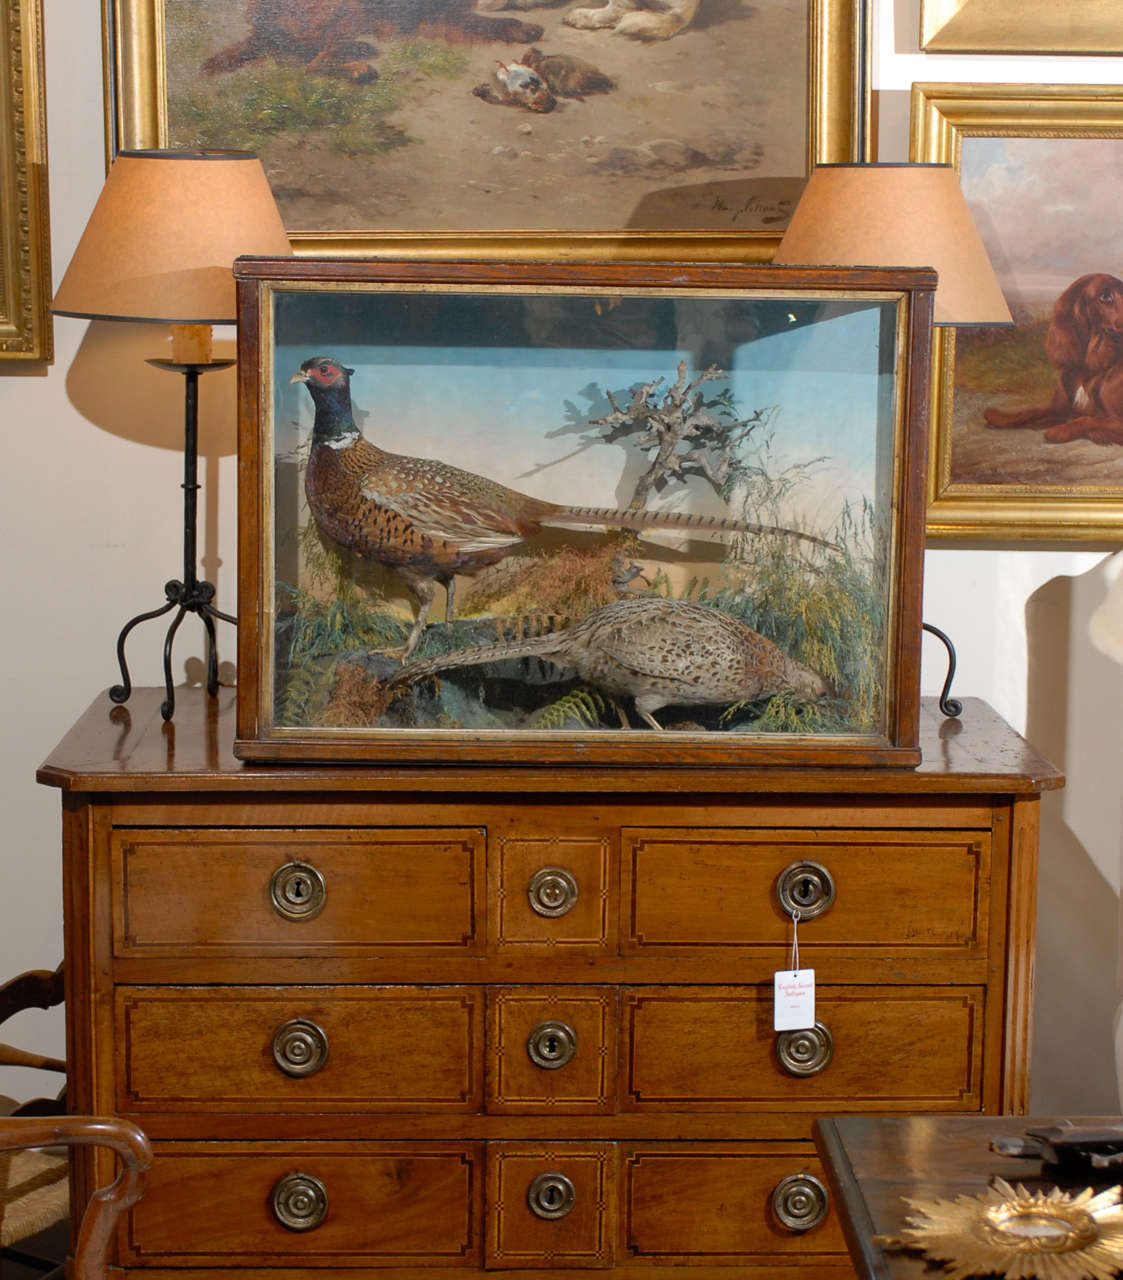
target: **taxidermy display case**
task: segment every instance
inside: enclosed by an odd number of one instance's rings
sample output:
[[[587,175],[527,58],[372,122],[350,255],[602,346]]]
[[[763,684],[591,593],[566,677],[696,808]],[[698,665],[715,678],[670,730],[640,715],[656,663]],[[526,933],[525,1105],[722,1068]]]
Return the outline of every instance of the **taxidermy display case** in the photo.
[[[934,275],[931,271],[620,263],[577,264],[245,258],[236,263],[240,320],[240,569],[237,751],[246,759],[504,762],[515,763],[916,764],[928,352]]]

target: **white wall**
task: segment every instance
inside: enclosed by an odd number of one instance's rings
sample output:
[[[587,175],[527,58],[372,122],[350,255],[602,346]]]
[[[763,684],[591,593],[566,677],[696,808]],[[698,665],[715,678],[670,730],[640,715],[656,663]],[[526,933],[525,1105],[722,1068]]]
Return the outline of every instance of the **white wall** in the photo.
[[[925,564],[925,619],[947,630],[958,646],[957,691],[984,697],[1044,754],[1066,771],[1068,786],[1043,798],[1038,925],[1037,980],[1031,1109],[1040,1114],[1115,1114],[1119,1109],[1113,1048],[1119,920],[1120,863],[1123,852],[1123,670],[1092,647],[1087,634],[1088,618],[1102,599],[1117,565],[1114,548],[1033,543],[1002,547],[946,542],[930,545]],[[1123,83],[1123,58],[976,57],[921,54],[918,45],[920,0],[875,0],[873,84],[877,95],[878,160],[908,159],[909,93],[913,82]],[[927,639],[922,688],[935,693],[941,681],[939,645]]]
[[[175,376],[148,370],[141,357],[156,353],[151,330],[56,320],[56,361],[48,370],[0,374],[0,406],[7,455],[0,473],[0,519],[8,529],[2,576],[6,597],[0,737],[3,765],[1,872],[6,889],[0,914],[0,976],[56,964],[62,952],[57,792],[35,785],[34,770],[83,708],[115,678],[114,644],[123,620],[162,601],[162,582],[180,574],[182,386]],[[1046,798],[1043,830],[1038,1004],[1033,1105],[1040,1112],[1115,1112],[1111,1022],[1114,1005],[1120,849],[1119,780],[1123,772],[1123,671],[1090,647],[1086,621],[1106,589],[1111,548],[1028,546],[1014,548],[942,546],[928,552],[924,617],[951,633],[959,648],[958,693],[984,697],[1070,774],[1068,790]],[[69,259],[104,177],[99,4],[46,0],[46,22],[52,235],[56,282]],[[1123,60],[941,58],[917,53],[918,0],[883,0],[878,14],[873,83],[879,92],[881,159],[906,158],[908,88],[914,80],[1123,81]],[[204,573],[219,586],[219,607],[235,610],[234,376],[216,373],[202,382],[202,541]],[[163,626],[147,623],[129,641],[135,682],[159,684]],[[60,1053],[63,1033],[58,1015],[26,1014],[16,1028],[23,1043]],[[176,679],[198,671],[202,648],[199,624],[188,618],[175,644]],[[925,650],[924,691],[937,692],[943,677],[943,651],[931,640]],[[233,657],[232,630],[219,632],[224,660]],[[18,1088],[7,1075],[0,1090]]]

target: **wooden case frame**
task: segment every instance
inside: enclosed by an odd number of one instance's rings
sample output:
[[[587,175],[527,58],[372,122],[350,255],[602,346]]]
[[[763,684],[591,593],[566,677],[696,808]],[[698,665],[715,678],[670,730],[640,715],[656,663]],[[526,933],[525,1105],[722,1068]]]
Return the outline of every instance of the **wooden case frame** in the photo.
[[[703,265],[246,258],[235,264],[239,301],[239,660],[237,754],[252,760],[521,764],[915,765],[918,761],[919,658],[932,271]],[[837,589],[852,603],[858,589],[871,591],[869,657],[878,682],[864,721],[830,721],[825,732],[800,720],[790,732],[714,731],[667,706],[678,733],[645,728],[527,728],[508,707],[498,725],[434,720],[395,725],[350,722],[334,710],[292,711],[294,631],[357,599],[357,573],[380,618],[395,607],[383,568],[355,558],[316,599],[307,558],[335,545],[316,531],[303,492],[313,406],[297,370],[333,352],[356,378],[355,409],[367,437],[396,452],[437,459],[543,499],[588,507],[597,485],[618,489],[632,455],[599,473],[582,460],[575,493],[564,492],[566,456],[611,444],[604,422],[566,402],[570,432],[596,427],[591,440],[547,446],[550,413],[536,408],[530,435],[554,456],[530,476],[521,454],[524,394],[548,403],[552,361],[575,401],[606,379],[598,404],[616,407],[641,384],[671,395],[684,338],[674,327],[672,347],[634,335],[667,327],[666,317],[709,332],[730,361],[704,364],[717,392],[692,391],[720,417],[745,407],[738,448],[761,468],[773,465],[771,437],[751,439],[760,423],[734,391],[760,396],[774,365],[789,402],[815,407],[838,440],[836,456],[811,458],[813,440],[797,425],[776,468],[797,488],[824,463],[829,473],[797,501],[779,497],[771,521],[755,506],[756,520],[790,530],[777,538],[744,537],[741,553],[750,559],[776,543],[796,545],[856,576]],[[685,582],[697,555],[704,576],[713,554],[648,547],[629,565],[646,593],[717,599],[704,577]],[[383,689],[385,656],[369,638],[349,650],[371,688]],[[493,640],[513,617],[498,605],[467,611],[468,624],[499,630],[458,642],[465,646]],[[516,567],[536,591],[545,566],[568,582],[549,543]],[[829,575],[793,555],[782,563],[800,591]],[[703,478],[681,490],[703,520],[715,497]],[[840,513],[829,527],[805,522],[816,494]],[[844,503],[858,476],[870,477],[867,515]],[[513,404],[515,428],[461,427],[457,415],[489,424]],[[532,341],[489,340],[516,312],[521,319],[511,332],[540,334]],[[813,705],[835,707],[840,677],[827,690]],[[714,582],[729,582],[724,565],[744,566],[726,550]],[[568,625],[592,610],[592,604],[566,615]],[[858,376],[851,409],[845,378]],[[740,373],[753,358],[768,370]],[[651,381],[628,376],[642,365]],[[437,423],[433,443],[418,438]],[[412,617],[407,604],[398,643]],[[472,379],[485,391],[474,401]]]

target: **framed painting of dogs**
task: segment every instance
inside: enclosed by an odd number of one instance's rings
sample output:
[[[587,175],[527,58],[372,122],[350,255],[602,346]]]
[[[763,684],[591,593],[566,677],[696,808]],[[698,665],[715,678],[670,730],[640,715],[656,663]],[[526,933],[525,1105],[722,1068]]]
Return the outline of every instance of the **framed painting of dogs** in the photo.
[[[868,153],[868,0],[394,0],[105,0],[109,151],[136,146],[231,147],[260,153],[297,252],[357,256],[379,253],[543,259],[768,260],[815,162],[864,158]]]
[[[1123,200],[1123,91],[1118,86],[915,85],[912,93],[912,158],[954,163],[1014,318],[1014,326],[936,330],[927,522],[929,536],[1118,540],[1123,532],[1123,256],[1118,243],[1118,211]]]

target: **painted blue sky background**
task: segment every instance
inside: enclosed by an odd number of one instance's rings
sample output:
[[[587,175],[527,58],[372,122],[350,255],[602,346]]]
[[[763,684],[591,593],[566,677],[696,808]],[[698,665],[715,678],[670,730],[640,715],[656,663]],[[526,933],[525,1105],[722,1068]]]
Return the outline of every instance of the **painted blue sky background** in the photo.
[[[1076,278],[1091,271],[1123,275],[1123,254],[1118,235],[1120,206],[1123,202],[1123,139],[1095,138],[962,138],[961,179],[963,190],[1010,305],[1034,306],[1053,299]]]
[[[697,298],[672,302],[678,345],[647,349],[605,346],[527,346],[477,342],[439,346],[340,341],[355,328],[322,326],[315,336],[288,342],[284,324],[278,322],[274,376],[276,452],[283,456],[308,440],[313,410],[306,387],[288,382],[303,360],[314,354],[332,354],[356,369],[351,388],[357,420],[370,440],[393,451],[438,458],[556,502],[616,506],[627,502],[646,459],[623,444],[588,443],[596,433],[583,419],[609,411],[606,388],[619,395],[632,385],[661,376],[671,384],[679,360],[687,359],[690,374],[700,372],[707,359],[697,360],[716,332],[727,350],[728,381],[709,384],[711,393],[729,384],[740,416],[776,405],[770,428],[773,469],[823,457],[812,478],[794,492],[787,510],[813,528],[828,529],[844,503],[877,498],[883,508],[889,496],[873,492],[892,443],[892,377],[878,374],[880,327],[893,323],[892,308],[870,305],[851,311],[830,307],[816,323],[788,324],[785,304],[767,318],[787,328],[749,341],[726,342],[740,323],[724,299]],[[720,514],[722,505],[703,480],[684,489],[664,491],[653,505]],[[581,335],[580,325],[570,323],[563,331]]]

